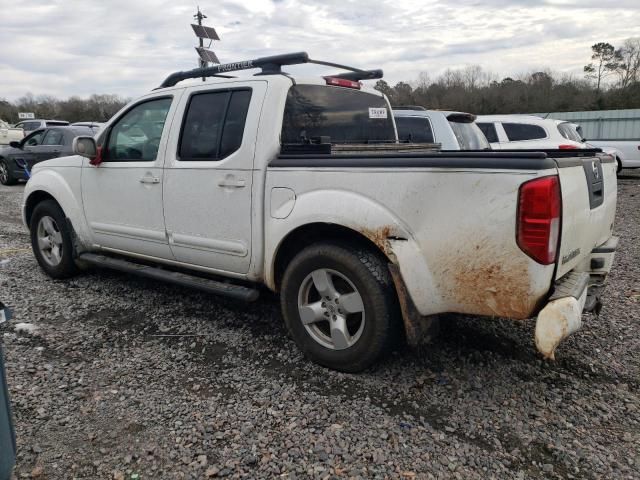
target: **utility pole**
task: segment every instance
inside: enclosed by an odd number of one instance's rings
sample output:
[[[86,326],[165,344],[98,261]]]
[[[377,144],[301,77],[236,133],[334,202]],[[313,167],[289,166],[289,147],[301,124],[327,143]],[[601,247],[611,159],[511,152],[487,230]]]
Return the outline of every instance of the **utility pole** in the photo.
[[[199,39],[199,46],[195,47],[199,57],[199,64],[200,68],[208,67],[209,63],[218,64],[220,63],[215,53],[208,49],[214,40],[221,40],[214,28],[203,25],[202,20],[208,17],[202,13],[198,5],[197,12],[194,16],[194,19],[198,22],[195,24],[191,24],[195,34]],[[204,42],[205,38],[209,40],[209,45],[205,49]],[[202,80],[205,81],[205,77],[203,76]]]
[[[198,4],[197,9],[197,14],[193,16],[197,20],[197,24],[202,27],[202,20],[208,17],[200,11]],[[199,61],[199,65],[201,68],[207,66],[207,62],[203,59],[200,56]],[[204,48],[204,44],[203,37],[199,37],[199,46],[201,49]],[[203,78],[203,82],[205,80],[204,76]]]

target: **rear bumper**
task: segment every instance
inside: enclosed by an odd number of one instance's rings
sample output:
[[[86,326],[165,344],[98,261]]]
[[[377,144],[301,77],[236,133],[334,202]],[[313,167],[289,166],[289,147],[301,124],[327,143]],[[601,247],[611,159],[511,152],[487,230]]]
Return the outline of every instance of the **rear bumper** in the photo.
[[[618,241],[618,237],[611,237],[608,241],[592,250],[591,255],[573,270],[564,276],[555,283],[553,292],[546,305],[539,313],[536,321],[535,338],[536,347],[546,359],[555,359],[555,350],[564,339],[581,328],[583,311],[597,309],[600,302],[600,295],[612,265]]]

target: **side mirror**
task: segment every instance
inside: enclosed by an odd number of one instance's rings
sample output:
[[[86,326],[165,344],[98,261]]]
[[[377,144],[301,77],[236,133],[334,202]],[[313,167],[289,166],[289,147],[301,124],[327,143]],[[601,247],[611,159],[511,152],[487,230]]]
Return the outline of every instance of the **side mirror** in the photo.
[[[85,136],[80,136],[73,139],[72,148],[73,153],[93,160],[97,157],[98,150],[97,145],[93,137]]]
[[[15,148],[21,149],[22,147],[21,142],[17,141],[12,141],[9,143],[10,147]]]

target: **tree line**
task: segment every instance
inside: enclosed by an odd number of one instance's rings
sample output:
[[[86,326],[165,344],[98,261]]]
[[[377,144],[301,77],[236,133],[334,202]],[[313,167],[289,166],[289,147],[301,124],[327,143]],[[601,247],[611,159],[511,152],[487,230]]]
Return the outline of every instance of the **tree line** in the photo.
[[[392,86],[382,79],[377,82],[375,88],[387,95],[393,105],[417,105],[432,109],[457,110],[479,114],[510,113],[536,113],[560,111],[575,111],[613,109],[640,108],[640,37],[626,40],[619,49],[604,41],[591,46],[591,62],[584,67],[584,77],[567,74],[559,74],[549,70],[525,73],[514,77],[501,78],[477,65],[470,66],[460,69],[449,69],[434,79],[424,71],[414,82],[402,81]]]
[[[597,43],[591,47],[591,60],[584,68],[584,77],[566,74],[559,74],[549,70],[525,73],[514,77],[501,78],[477,65],[470,66],[460,69],[448,69],[436,78],[431,78],[427,72],[421,73],[416,81],[401,81],[392,86],[382,79],[374,87],[387,95],[393,105],[418,105],[433,109],[457,110],[481,114],[506,113],[536,113],[540,112],[640,108],[640,38],[631,38],[624,41],[621,47],[617,48],[606,42]],[[37,118],[66,120],[71,122],[82,121],[106,121],[130,100],[116,95],[92,95],[85,99],[75,96],[63,100],[50,96],[28,94],[12,102],[0,98],[0,119],[13,123],[18,122],[18,112],[33,112]]]
[[[87,121],[103,122],[107,120],[123,107],[130,100],[116,95],[102,94],[94,94],[87,98],[81,98],[77,96],[73,96],[67,99],[58,99],[52,96],[28,94],[12,102],[0,98],[0,119],[14,124],[19,121],[18,112],[33,112],[36,118],[66,120],[70,122]]]

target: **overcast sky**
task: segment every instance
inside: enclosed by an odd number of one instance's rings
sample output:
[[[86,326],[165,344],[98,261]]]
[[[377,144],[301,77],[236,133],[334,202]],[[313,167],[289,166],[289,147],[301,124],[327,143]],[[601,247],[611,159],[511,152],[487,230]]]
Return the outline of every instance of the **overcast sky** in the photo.
[[[393,84],[401,80],[414,81],[422,71],[434,78],[445,69],[477,64],[501,77],[544,68],[581,75],[583,65],[589,61],[590,45],[600,41],[607,41],[617,46],[626,38],[640,35],[640,0],[290,0],[59,0],[0,0],[0,98],[15,99],[28,92],[63,97],[96,93],[113,93],[128,97],[138,96],[157,86],[169,72],[196,67],[195,37],[190,24],[198,2],[208,18],[206,24],[215,27],[222,39],[212,47],[223,63],[279,53],[305,50],[314,58],[367,68],[384,68],[386,80]],[[317,73],[311,66],[289,68],[295,72]]]

